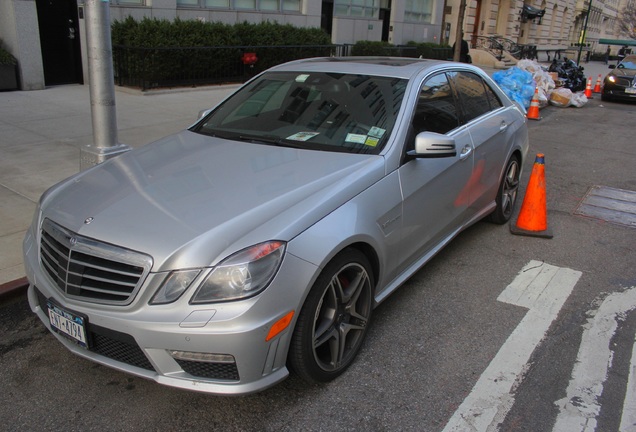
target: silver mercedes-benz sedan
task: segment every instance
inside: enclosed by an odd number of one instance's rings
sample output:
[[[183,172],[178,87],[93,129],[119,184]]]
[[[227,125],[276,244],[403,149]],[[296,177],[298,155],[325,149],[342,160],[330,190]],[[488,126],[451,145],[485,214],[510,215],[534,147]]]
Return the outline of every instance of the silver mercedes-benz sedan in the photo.
[[[119,156],[80,173],[49,189],[42,197],[24,242],[25,266],[30,285],[28,295],[31,308],[67,349],[90,360],[170,386],[219,394],[242,394],[262,390],[284,379],[291,370],[309,382],[328,382],[344,372],[360,350],[375,307],[465,228],[484,218],[502,224],[509,220],[516,200],[522,163],[529,149],[526,116],[480,68],[465,64],[417,59],[352,57],[301,60],[278,66],[258,75],[184,131]]]

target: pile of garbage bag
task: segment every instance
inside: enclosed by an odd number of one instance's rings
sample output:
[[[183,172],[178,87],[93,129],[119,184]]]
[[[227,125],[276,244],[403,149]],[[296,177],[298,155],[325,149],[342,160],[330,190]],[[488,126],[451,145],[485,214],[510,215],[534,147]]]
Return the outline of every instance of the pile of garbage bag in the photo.
[[[506,70],[498,71],[493,74],[493,78],[511,100],[515,101],[526,108],[529,108],[531,101],[535,91],[536,82],[533,78],[532,74],[518,67],[513,67]]]
[[[548,69],[548,72],[556,73],[559,81],[559,86],[565,87],[569,89],[573,92],[577,92],[584,91],[586,87],[586,79],[583,72],[584,68],[578,65],[572,60],[564,57],[563,62],[554,58]]]
[[[535,92],[535,87],[538,91],[539,107],[545,107],[549,103],[555,106],[562,107],[574,106],[575,107],[581,107],[586,104],[588,100],[585,96],[583,92],[573,91],[569,88],[565,87],[558,87],[550,73],[534,61],[525,59],[518,61],[517,66],[501,71],[495,72],[492,77],[502,89],[511,99],[528,109]],[[558,84],[562,84],[561,79]]]

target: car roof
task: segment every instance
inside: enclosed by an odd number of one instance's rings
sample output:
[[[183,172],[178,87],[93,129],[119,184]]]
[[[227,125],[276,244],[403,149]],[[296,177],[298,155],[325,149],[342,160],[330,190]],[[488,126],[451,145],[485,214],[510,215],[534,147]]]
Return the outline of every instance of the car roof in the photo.
[[[313,71],[341,73],[348,73],[394,77],[400,78],[409,79],[427,70],[436,70],[442,67],[446,68],[455,66],[464,67],[469,65],[439,60],[393,57],[354,57],[330,57],[305,59],[289,62],[275,67],[269,70],[284,71],[307,72]]]

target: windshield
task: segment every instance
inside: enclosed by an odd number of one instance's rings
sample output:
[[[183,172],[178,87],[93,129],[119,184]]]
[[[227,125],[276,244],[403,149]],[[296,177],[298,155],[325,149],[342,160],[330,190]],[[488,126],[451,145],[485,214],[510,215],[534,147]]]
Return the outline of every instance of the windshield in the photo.
[[[630,69],[636,69],[636,56],[629,56],[622,60],[617,67],[623,69],[621,68]]]
[[[319,150],[375,154],[379,153],[392,131],[404,94],[407,82],[403,79],[351,74],[312,72],[271,72],[263,75],[243,88],[193,127],[191,131],[228,139],[272,145],[278,145]]]

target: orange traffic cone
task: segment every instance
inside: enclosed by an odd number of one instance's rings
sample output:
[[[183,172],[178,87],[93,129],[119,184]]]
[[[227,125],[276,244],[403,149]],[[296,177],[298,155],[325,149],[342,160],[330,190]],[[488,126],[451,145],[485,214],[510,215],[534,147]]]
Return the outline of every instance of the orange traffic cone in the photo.
[[[595,93],[601,93],[601,74],[599,74],[594,88],[593,91]]]
[[[535,92],[533,98],[532,98],[530,106],[527,113],[527,117],[528,119],[537,120],[541,120],[541,117],[539,115],[539,102],[538,87],[535,87]]]
[[[523,202],[516,224],[511,224],[510,229],[513,234],[532,236],[547,238],[552,238],[553,235],[547,224],[546,192],[545,181],[544,154],[537,154],[527,187]]]
[[[588,79],[585,91],[584,93],[585,95],[588,99],[592,99],[592,79],[591,75]]]

